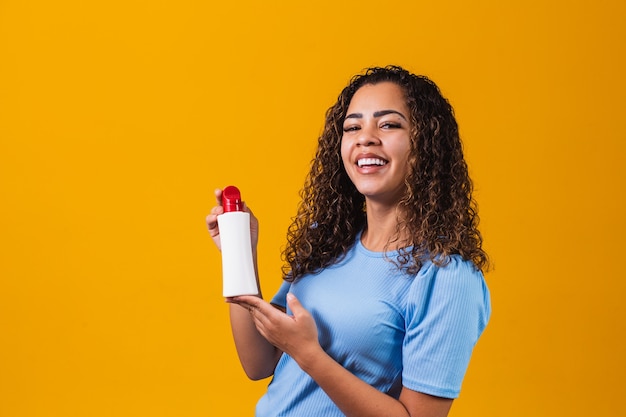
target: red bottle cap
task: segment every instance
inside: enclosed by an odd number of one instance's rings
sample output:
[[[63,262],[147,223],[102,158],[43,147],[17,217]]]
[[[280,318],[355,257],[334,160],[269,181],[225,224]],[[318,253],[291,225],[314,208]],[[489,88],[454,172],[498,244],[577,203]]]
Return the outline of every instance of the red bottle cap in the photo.
[[[243,202],[241,198],[241,194],[238,188],[234,186],[227,186],[222,193],[222,205],[224,209],[224,213],[230,212],[234,212],[239,211],[239,212],[244,211]]]

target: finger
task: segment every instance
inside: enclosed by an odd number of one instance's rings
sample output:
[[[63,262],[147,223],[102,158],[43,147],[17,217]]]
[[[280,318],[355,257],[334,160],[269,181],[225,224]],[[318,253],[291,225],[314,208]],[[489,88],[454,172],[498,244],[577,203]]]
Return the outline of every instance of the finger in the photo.
[[[225,297],[225,302],[230,304],[234,304],[239,306],[249,311],[253,307],[249,305],[236,299],[236,297],[227,297],[226,299]]]
[[[217,216],[213,214],[211,214],[206,217],[206,224],[211,236],[214,237],[219,234],[219,230],[217,220]]]
[[[218,189],[220,188],[214,190],[214,193],[218,206],[221,206],[222,204],[222,189]]]
[[[214,206],[211,210],[209,215],[207,215],[206,219],[206,223],[208,228],[210,232],[215,232],[211,235],[213,236],[219,234],[218,227],[217,216],[223,213],[223,207],[219,206]]]
[[[206,216],[206,222],[207,226],[209,229],[210,230],[218,226],[217,225],[216,217],[214,214],[210,214]]]
[[[248,300],[242,299],[241,295],[235,297],[227,297],[225,301],[228,303],[235,304],[251,312],[254,310],[258,310],[260,306],[256,303],[251,302]],[[257,297],[252,297],[253,299]]]
[[[226,300],[228,303],[237,305],[239,307],[243,310],[245,310],[251,317],[254,321],[257,321],[260,314],[254,314],[259,310],[254,307],[247,304],[238,303],[231,301]]]
[[[296,317],[301,315],[307,312],[295,295],[291,293],[287,293],[286,299],[289,307],[294,317]]]
[[[242,296],[236,296],[231,298],[233,303],[234,302],[241,305],[246,305],[255,308],[261,308],[265,303],[260,297],[251,295],[244,295]]]
[[[233,298],[232,302],[236,303],[247,309],[257,323],[261,323],[267,320],[275,319],[279,313],[284,315],[270,304],[266,302],[259,297],[255,296],[239,296]]]
[[[219,206],[215,206],[212,208],[210,213],[217,216],[218,215],[222,214],[224,211],[223,207],[218,205]]]

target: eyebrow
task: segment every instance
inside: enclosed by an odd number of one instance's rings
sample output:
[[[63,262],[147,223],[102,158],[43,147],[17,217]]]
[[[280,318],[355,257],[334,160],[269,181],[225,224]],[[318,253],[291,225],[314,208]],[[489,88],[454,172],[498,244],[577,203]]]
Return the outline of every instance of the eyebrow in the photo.
[[[384,116],[388,114],[396,114],[406,121],[407,120],[405,116],[401,113],[399,111],[393,110],[381,110],[373,113],[373,116],[376,118]],[[363,114],[361,113],[351,113],[345,117],[345,119],[354,118],[363,118]]]

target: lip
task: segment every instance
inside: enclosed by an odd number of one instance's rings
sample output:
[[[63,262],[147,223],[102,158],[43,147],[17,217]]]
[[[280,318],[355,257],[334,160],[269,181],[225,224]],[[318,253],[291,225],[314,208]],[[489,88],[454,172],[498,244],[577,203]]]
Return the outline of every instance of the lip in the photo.
[[[366,173],[374,172],[380,170],[384,168],[389,164],[389,160],[379,155],[371,153],[362,153],[357,155],[354,161],[355,166],[359,172]],[[373,165],[359,166],[358,161],[363,159],[374,159],[381,160],[385,162],[383,165]]]

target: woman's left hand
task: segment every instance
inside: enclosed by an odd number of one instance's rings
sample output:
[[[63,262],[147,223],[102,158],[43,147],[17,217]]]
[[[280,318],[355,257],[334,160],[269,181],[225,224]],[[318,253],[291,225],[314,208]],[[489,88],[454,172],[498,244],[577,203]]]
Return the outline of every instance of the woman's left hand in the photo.
[[[309,357],[316,350],[321,350],[318,339],[318,332],[314,319],[293,294],[287,293],[287,300],[288,305],[293,315],[287,315],[260,298],[253,296],[240,296],[228,298],[228,302],[237,304],[249,310],[257,329],[269,342],[289,355],[298,362]]]

